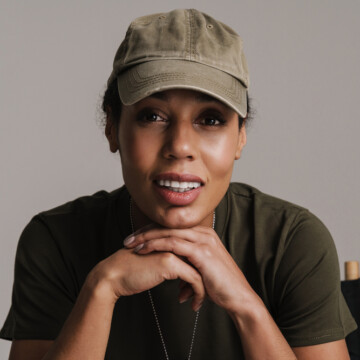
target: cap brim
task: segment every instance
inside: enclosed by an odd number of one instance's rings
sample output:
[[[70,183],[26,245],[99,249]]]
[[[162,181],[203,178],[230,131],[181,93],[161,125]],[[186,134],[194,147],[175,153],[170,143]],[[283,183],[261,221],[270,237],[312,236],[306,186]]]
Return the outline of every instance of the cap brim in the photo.
[[[131,105],[154,93],[171,89],[188,89],[198,91],[209,95],[223,102],[234,110],[241,116],[245,118],[247,114],[247,109],[246,88],[241,81],[230,75],[213,67],[192,61],[180,60],[167,60],[156,60],[144,62],[128,69],[119,75],[117,80],[120,99],[124,105]]]

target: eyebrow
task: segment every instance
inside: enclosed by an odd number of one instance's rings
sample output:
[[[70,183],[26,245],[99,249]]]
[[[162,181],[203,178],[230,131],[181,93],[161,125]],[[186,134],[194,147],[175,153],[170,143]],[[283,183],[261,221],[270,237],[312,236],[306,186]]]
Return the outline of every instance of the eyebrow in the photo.
[[[200,103],[213,102],[220,102],[221,104],[221,101],[209,95],[203,93],[199,93],[195,98],[196,101]],[[161,91],[163,92],[157,92],[150,95],[149,96],[150,98],[154,98],[162,100],[167,101],[169,97],[165,91]]]

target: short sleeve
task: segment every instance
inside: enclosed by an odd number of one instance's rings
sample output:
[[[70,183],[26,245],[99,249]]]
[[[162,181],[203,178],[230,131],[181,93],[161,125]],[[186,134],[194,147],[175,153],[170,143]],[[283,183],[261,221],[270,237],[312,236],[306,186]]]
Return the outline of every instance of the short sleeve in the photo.
[[[276,273],[276,296],[278,300],[276,306],[276,322],[290,346],[306,346],[324,343],[343,339],[346,335],[355,330],[357,326],[348,308],[341,292],[340,278],[338,258],[334,242],[329,232],[322,222],[314,215],[307,211],[303,211],[297,216],[284,246],[284,253]]]
[[[73,282],[70,269],[64,261],[60,250],[47,227],[39,218],[35,217],[25,228],[20,238],[17,249],[15,263],[14,281],[11,307],[4,325],[0,333],[1,338],[10,340],[19,339],[38,339],[51,340],[56,338],[59,333],[75,302]]]

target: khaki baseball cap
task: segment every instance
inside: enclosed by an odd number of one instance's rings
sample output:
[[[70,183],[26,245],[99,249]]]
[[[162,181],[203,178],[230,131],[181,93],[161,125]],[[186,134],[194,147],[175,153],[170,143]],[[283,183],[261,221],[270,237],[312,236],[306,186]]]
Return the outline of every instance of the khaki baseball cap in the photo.
[[[108,81],[109,85],[116,77],[120,99],[124,105],[131,105],[154,93],[170,89],[189,89],[198,91],[214,97],[225,103],[243,117],[247,116],[247,91],[249,84],[249,77],[247,65],[243,50],[243,42],[239,35],[228,26],[218,21],[206,14],[194,9],[180,9],[165,13],[160,13],[137,18],[131,23],[121,44],[115,56],[112,73]]]

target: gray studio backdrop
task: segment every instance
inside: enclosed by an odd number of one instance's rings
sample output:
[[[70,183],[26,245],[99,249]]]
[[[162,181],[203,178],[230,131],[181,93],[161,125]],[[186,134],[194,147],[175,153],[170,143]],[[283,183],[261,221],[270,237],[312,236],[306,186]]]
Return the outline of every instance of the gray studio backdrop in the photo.
[[[0,7],[0,222],[0,289],[0,323],[4,321],[10,304],[15,250],[22,229],[34,214],[85,194],[91,194],[100,189],[112,190],[123,183],[118,156],[110,153],[100,124],[99,101],[111,69],[113,57],[131,19],[145,14],[173,9],[195,7],[229,24],[243,37],[250,70],[251,93],[257,114],[248,133],[248,144],[234,171],[233,180],[249,183],[263,191],[299,204],[311,210],[327,225],[335,240],[342,270],[344,260],[360,260],[359,224],[360,184],[359,155],[360,115],[359,105],[360,83],[360,49],[358,37],[360,33],[360,2],[356,0],[298,0],[244,1],[240,0],[202,1],[191,0],[113,1],[34,1],[0,0]],[[0,359],[6,359],[10,343],[0,341]]]

